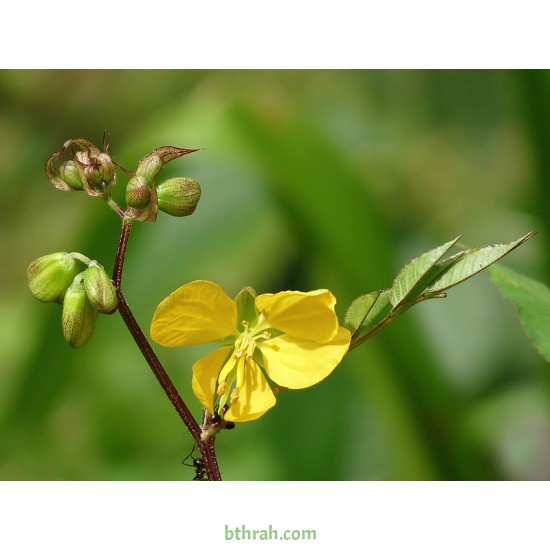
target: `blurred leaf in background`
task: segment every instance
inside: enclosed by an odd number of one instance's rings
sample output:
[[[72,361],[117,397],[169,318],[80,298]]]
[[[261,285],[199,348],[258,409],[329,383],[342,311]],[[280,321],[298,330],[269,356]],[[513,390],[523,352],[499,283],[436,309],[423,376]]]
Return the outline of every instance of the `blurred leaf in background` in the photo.
[[[55,251],[81,251],[111,270],[120,228],[118,219],[102,202],[77,193],[57,193],[44,176],[44,162],[68,138],[85,137],[99,144],[105,128],[111,133],[111,151],[117,161],[131,169],[146,152],[163,145],[205,149],[168,165],[166,178],[184,175],[201,183],[202,199],[193,217],[178,219],[160,215],[156,224],[138,224],[131,237],[124,276],[125,294],[140,324],[147,330],[156,305],[170,292],[193,279],[213,280],[234,295],[246,284],[260,292],[329,288],[337,296],[340,319],[353,297],[389,286],[403,263],[464,231],[463,243],[507,242],[537,227],[540,234],[503,261],[520,273],[546,283],[550,280],[548,149],[550,141],[550,72],[540,71],[4,71],[0,73],[1,192],[0,383],[0,479],[191,479],[181,462],[193,444],[117,315],[100,318],[93,338],[83,349],[71,350],[61,335],[60,308],[37,303],[28,291],[25,272],[31,260]],[[483,274],[453,290],[447,299],[420,305],[348,356],[329,378],[314,388],[279,395],[279,406],[257,422],[240,425],[218,439],[219,459],[224,479],[280,480],[455,479],[550,479],[550,379],[548,366],[529,344],[509,307]],[[157,353],[197,417],[201,410],[190,389],[191,366],[204,350],[158,348]],[[114,195],[123,201],[123,176]]]
[[[550,362],[550,289],[542,283],[533,279],[519,274],[508,268],[500,266],[493,266],[491,270],[491,278],[504,296],[510,300],[516,307],[525,330],[533,345],[546,360]]]

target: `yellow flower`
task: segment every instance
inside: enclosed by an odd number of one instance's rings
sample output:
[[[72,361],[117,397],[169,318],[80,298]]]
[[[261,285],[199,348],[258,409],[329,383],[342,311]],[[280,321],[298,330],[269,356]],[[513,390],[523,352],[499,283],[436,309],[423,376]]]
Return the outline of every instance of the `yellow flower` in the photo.
[[[244,288],[234,301],[217,284],[200,280],[184,285],[163,300],[156,310],[151,327],[152,338],[161,345],[172,347],[220,341],[224,345],[198,361],[193,367],[193,391],[205,408],[212,414],[216,411],[228,421],[242,422],[256,419],[274,406],[276,399],[262,369],[272,381],[281,386],[292,389],[306,388],[319,382],[331,373],[347,352],[350,341],[350,331],[340,326],[334,310],[335,298],[327,289],[308,292],[289,291],[256,296],[252,289]]]

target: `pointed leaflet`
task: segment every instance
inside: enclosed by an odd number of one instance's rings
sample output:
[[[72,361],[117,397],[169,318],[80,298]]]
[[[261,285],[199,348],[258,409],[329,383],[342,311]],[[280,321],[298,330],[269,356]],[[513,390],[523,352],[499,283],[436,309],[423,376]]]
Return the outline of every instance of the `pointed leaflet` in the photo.
[[[371,293],[359,296],[350,305],[346,312],[343,325],[350,331],[353,336],[361,326],[366,319],[369,313],[380,295],[381,291],[376,291]]]
[[[466,251],[455,261],[451,262],[449,266],[445,271],[429,284],[429,288],[430,292],[441,292],[460,283],[486,268],[522,244],[534,235],[537,232],[533,231],[513,242],[474,248]]]
[[[420,293],[434,276],[433,269],[436,264],[463,235],[459,235],[458,237],[411,260],[402,268],[396,277],[391,289],[390,298],[392,305],[396,308],[407,299],[408,296],[414,297]],[[418,284],[424,281],[424,285]],[[432,272],[433,276],[429,276]]]
[[[390,289],[384,289],[360,296],[353,301],[345,314],[344,325],[352,334],[353,340],[361,336],[375,326],[390,313],[391,309],[390,298]]]
[[[533,345],[546,360],[550,362],[550,288],[541,282],[519,274],[508,268],[500,266],[493,266],[490,271],[492,281],[499,289],[503,296],[513,302],[519,314],[523,326]]]

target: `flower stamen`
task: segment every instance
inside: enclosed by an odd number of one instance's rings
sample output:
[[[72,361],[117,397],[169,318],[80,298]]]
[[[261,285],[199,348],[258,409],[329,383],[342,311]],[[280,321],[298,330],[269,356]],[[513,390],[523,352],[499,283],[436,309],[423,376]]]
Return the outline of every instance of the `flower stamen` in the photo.
[[[256,344],[253,338],[249,343],[247,347],[246,354],[246,359],[248,359],[252,358],[253,355],[256,347]]]
[[[239,397],[239,388],[240,387],[236,386],[231,393],[231,394],[230,402],[232,406],[238,399]]]
[[[219,405],[219,409],[225,411],[225,407],[228,400],[232,392],[232,387],[234,384],[236,376],[235,369],[233,369],[227,378],[219,383],[218,389],[216,393],[220,398]]]
[[[226,385],[226,381],[224,380],[222,380],[222,381],[218,383],[218,388],[217,386],[216,394],[221,397],[225,392]]]

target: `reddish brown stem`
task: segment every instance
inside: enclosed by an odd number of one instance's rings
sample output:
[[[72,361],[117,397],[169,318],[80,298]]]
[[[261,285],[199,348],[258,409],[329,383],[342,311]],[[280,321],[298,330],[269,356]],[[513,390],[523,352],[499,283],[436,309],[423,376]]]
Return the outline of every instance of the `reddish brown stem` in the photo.
[[[118,299],[118,310],[142,354],[174,407],[195,441],[203,458],[209,480],[216,481],[221,480],[214,447],[215,436],[209,433],[205,439],[201,439],[203,431],[194,418],[152,348],[132,313],[128,304],[122,292],[121,285],[123,267],[128,241],[132,226],[132,218],[124,218],[116,256],[113,274],[113,282],[115,286]]]
[[[183,401],[176,388],[151,347],[134,317],[126,301],[120,288],[117,288],[118,306],[118,310],[122,317],[140,350],[149,365],[155,376],[165,391],[169,399],[197,443],[200,443],[201,430],[198,424]]]

